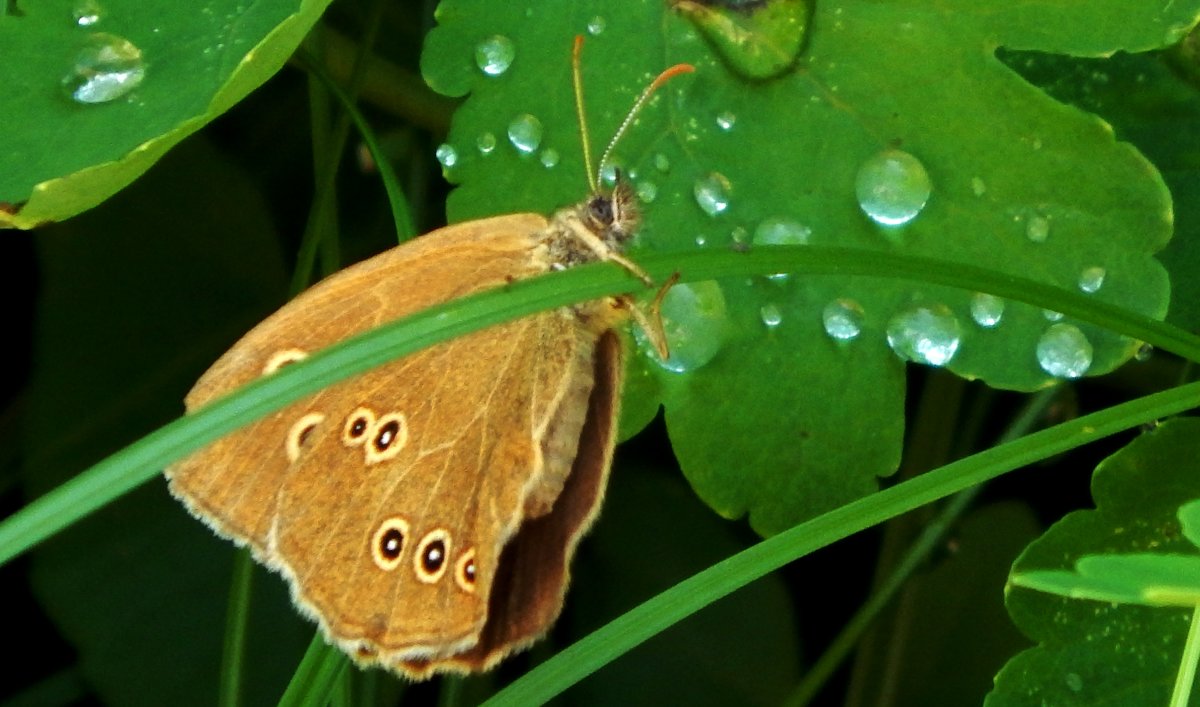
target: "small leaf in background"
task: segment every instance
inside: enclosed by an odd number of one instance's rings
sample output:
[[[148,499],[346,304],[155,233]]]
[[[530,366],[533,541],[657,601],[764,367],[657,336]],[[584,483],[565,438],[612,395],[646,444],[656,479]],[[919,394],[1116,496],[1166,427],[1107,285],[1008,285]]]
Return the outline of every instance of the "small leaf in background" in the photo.
[[[584,34],[583,77],[593,145],[604,144],[649,76],[678,61],[696,65],[696,74],[666,85],[615,150],[612,164],[631,176],[644,203],[645,225],[631,253],[760,248],[783,241],[928,256],[1033,278],[1155,318],[1166,314],[1169,289],[1166,271],[1154,257],[1171,238],[1171,197],[1155,167],[1095,116],[1057,102],[996,58],[997,47],[1088,56],[1155,49],[1179,40],[1196,21],[1200,2],[1037,1],[1016,6],[1005,0],[953,4],[848,2],[816,4],[795,65],[770,80],[748,80],[689,16],[658,0],[496,6],[476,0],[445,0],[421,57],[429,85],[450,96],[467,96],[446,141],[457,157],[445,174],[456,184],[447,213],[454,222],[502,212],[550,212],[587,194],[569,76],[571,36]],[[680,372],[660,365],[644,349],[630,364],[626,426],[644,422],[662,404],[675,452],[696,492],[724,517],[747,517],[757,532],[770,534],[869,493],[895,469],[902,449],[906,359],[917,360],[996,387],[1031,391],[1062,380],[1108,373],[1133,356],[1138,343],[1048,310],[925,283],[875,278],[775,274],[717,281],[727,313],[723,342],[707,364]],[[511,126],[532,116],[541,126],[537,141],[513,140]],[[478,59],[499,37],[507,51],[504,71]],[[884,169],[864,172],[864,166],[884,158]]]
[[[1008,611],[1020,630],[1039,644],[1011,659],[996,678],[995,688],[985,703],[988,707],[1031,705],[1166,705],[1174,683],[1192,613],[1191,608],[1167,608],[1111,603],[1139,593],[1137,585],[1155,581],[1122,560],[1117,568],[1103,568],[1110,581],[1097,584],[1096,601],[1081,601],[1014,587],[1007,594]],[[1138,438],[1098,466],[1091,481],[1096,509],[1070,513],[1028,546],[1012,567],[1014,577],[1048,569],[1068,569],[1087,556],[1153,552],[1159,570],[1170,569],[1194,572],[1200,553],[1183,533],[1177,514],[1181,505],[1200,496],[1200,477],[1195,472],[1195,441],[1200,433],[1200,419],[1182,418],[1168,422]]]
[[[691,19],[733,70],[751,79],[765,79],[773,77],[789,69],[797,60],[806,35],[807,25],[811,11],[808,0],[768,0],[764,2],[701,2],[689,0],[675,0],[671,6]]]
[[[0,227],[28,228],[67,218],[95,206],[132,182],[180,141],[235,104],[280,69],[322,13],[330,0],[207,0],[203,3],[146,3],[135,0],[22,2],[20,14],[0,14],[0,111],[6,126],[0,137]]]

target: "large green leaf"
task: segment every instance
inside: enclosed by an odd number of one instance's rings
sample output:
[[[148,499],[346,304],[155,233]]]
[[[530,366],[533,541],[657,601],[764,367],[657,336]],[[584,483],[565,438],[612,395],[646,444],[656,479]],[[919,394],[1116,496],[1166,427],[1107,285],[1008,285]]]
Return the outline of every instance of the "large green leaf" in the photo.
[[[67,218],[96,205],[136,179],[174,145],[228,109],[279,70],[326,7],[330,0],[206,0],[201,3],[147,3],[136,0],[63,0],[28,2],[8,2],[8,12],[0,10],[0,111],[7,127],[0,135],[0,226],[26,228]],[[127,95],[102,103],[81,103],[70,98],[61,84],[90,43],[122,38],[140,50],[144,71],[142,82]],[[83,25],[75,21],[73,9],[98,7],[97,21]]]
[[[586,194],[568,63],[572,35],[590,31],[582,63],[593,144],[612,134],[636,92],[659,70],[681,60],[696,65],[696,75],[671,83],[638,119],[613,159],[633,177],[645,203],[645,225],[633,253],[709,248],[747,248],[783,220],[810,243],[927,255],[1029,276],[1077,293],[1088,274],[1104,274],[1094,297],[1157,318],[1167,311],[1168,277],[1154,256],[1172,232],[1170,198],[1155,168],[1096,117],[1057,102],[1023,80],[994,56],[998,46],[1095,56],[1160,47],[1183,35],[1200,12],[1199,2],[1042,1],[816,3],[807,45],[795,69],[769,81],[749,81],[724,63],[689,20],[657,0],[491,5],[480,0],[446,0],[426,44],[422,68],[432,87],[451,96],[471,95],[457,114],[444,156],[449,178],[458,184],[447,207],[454,221],[505,211],[551,211]],[[1091,353],[1087,375],[1109,372],[1129,358],[1137,342],[1010,301],[996,327],[972,321],[972,293],[916,282],[795,275],[719,282],[724,308],[716,356],[694,360],[686,372],[665,371],[647,354],[631,368],[626,433],[664,404],[673,444],[689,479],[708,504],[730,518],[748,514],[755,529],[768,534],[869,492],[897,465],[903,431],[904,365],[887,344],[888,327],[903,313],[932,312],[959,332],[948,369],[1002,387],[1032,391],[1057,380],[1039,363],[1038,344],[1066,332],[1066,354]],[[933,183],[927,206],[906,226],[886,229],[865,216],[854,197],[858,170],[870,158],[896,145],[917,158]],[[823,324],[826,308],[845,301],[861,332],[847,341],[831,338]],[[540,145],[529,153],[516,149],[505,135],[528,115],[542,125]],[[476,54],[499,40],[511,43],[512,63],[499,74],[481,71]],[[702,208],[696,193],[717,184],[725,190],[725,209]],[[667,326],[685,330],[697,323],[685,316]]]
[[[1014,657],[997,676],[995,688],[986,703],[990,707],[1034,705],[1167,705],[1191,620],[1192,608],[1165,608],[1072,599],[1010,586],[1007,596],[1008,611],[1020,630],[1039,644]],[[1074,568],[1077,559],[1089,555],[1147,552],[1200,558],[1200,551],[1186,538],[1176,514],[1181,505],[1200,496],[1200,477],[1195,472],[1196,440],[1200,430],[1200,419],[1186,418],[1169,422],[1135,440],[1098,466],[1091,482],[1096,509],[1070,513],[1027,548],[1014,564],[1012,573]]]

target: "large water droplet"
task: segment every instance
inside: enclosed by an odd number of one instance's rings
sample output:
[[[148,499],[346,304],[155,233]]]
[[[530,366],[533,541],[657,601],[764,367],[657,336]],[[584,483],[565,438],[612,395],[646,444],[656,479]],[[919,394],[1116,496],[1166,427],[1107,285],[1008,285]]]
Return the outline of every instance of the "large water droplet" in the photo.
[[[529,114],[521,114],[514,118],[509,124],[507,132],[509,140],[518,151],[527,154],[534,152],[540,145],[543,133],[542,125],[539,119]]]
[[[778,306],[772,303],[764,304],[760,309],[760,317],[764,325],[770,328],[774,328],[778,326],[782,323],[782,314]]]
[[[1064,317],[1063,313],[1048,309],[1043,309],[1042,312],[1044,318],[1048,321],[1054,322],[1061,321]]]
[[[478,43],[475,49],[475,61],[480,70],[485,74],[491,76],[498,76],[504,73],[511,65],[515,57],[515,44],[508,38],[501,35],[494,35]]]
[[[838,341],[848,341],[857,338],[861,332],[864,311],[861,305],[855,300],[846,298],[839,298],[828,303],[823,310],[822,315],[823,326],[827,334]]]
[[[547,148],[540,153],[539,158],[542,165],[547,168],[552,168],[558,164],[560,160],[560,156],[557,150],[551,148]]]
[[[719,128],[724,131],[730,131],[736,123],[736,115],[730,111],[725,111],[716,116],[716,122]]]
[[[753,245],[803,245],[808,243],[811,230],[807,227],[793,220],[779,217],[772,217],[763,220],[756,228],[752,240]],[[785,280],[789,277],[787,273],[778,273],[767,276],[772,280]]]
[[[458,154],[454,147],[448,144],[440,144],[435,151],[435,156],[444,168],[450,168],[456,165],[458,160]]]
[[[62,84],[68,95],[77,102],[90,104],[109,102],[127,95],[143,81],[145,74],[145,66],[140,49],[128,40],[113,34],[97,33],[89,37],[87,43],[76,56],[69,72],[62,80]]]
[[[672,372],[683,373],[702,367],[715,357],[724,343],[729,327],[727,307],[721,287],[714,280],[673,286],[664,296],[661,307],[662,320],[670,355],[666,362],[660,359],[643,331],[635,327],[635,336],[644,352],[663,368]]]
[[[1048,219],[1044,216],[1038,214],[1034,214],[1029,217],[1026,224],[1026,236],[1031,242],[1038,243],[1045,242],[1048,238],[1050,231],[1050,224]]]
[[[1085,293],[1095,293],[1103,286],[1106,276],[1106,272],[1105,268],[1096,266],[1086,268],[1081,272],[1078,283],[1079,289]]]
[[[902,358],[935,366],[943,366],[950,362],[957,350],[961,340],[961,326],[951,311],[945,305],[916,306],[895,316],[888,322],[887,337],[890,347]]]
[[[495,149],[497,142],[495,135],[490,132],[485,132],[478,136],[476,143],[477,148],[481,154],[486,155],[491,154]]]
[[[587,30],[590,35],[596,36],[602,33],[605,29],[607,25],[606,20],[600,16],[595,16],[587,23]]]
[[[981,327],[990,328],[997,326],[1001,321],[1005,308],[1005,302],[1002,298],[986,293],[974,293],[970,303],[970,309],[973,320]]]
[[[926,204],[931,193],[931,184],[928,174],[920,161],[911,154],[895,149],[887,149],[870,158],[860,167],[856,180],[856,193],[859,204],[864,213],[879,224],[887,226],[898,226],[909,222],[919,214]]]
[[[1093,360],[1093,346],[1079,329],[1073,325],[1065,323],[1058,323],[1050,326],[1039,339],[1036,349],[1037,360],[1044,371],[1055,377],[1068,378],[1077,378],[1085,374]]]
[[[716,216],[726,211],[730,204],[730,198],[731,184],[725,176],[718,172],[712,172],[696,181],[694,185],[694,194],[696,201],[702,210],[710,216]]]
[[[91,27],[98,23],[102,18],[103,14],[103,10],[100,3],[96,0],[76,0],[72,8],[72,18],[75,24],[80,27]]]

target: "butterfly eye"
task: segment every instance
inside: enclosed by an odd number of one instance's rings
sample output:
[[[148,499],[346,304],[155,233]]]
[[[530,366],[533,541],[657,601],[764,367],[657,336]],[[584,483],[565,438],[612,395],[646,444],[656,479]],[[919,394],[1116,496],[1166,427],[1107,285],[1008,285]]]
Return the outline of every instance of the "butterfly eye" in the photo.
[[[604,226],[612,225],[614,218],[613,202],[609,197],[603,196],[594,196],[588,203],[588,211],[591,217],[600,224]]]
[[[295,462],[299,457],[310,437],[313,430],[324,420],[325,416],[319,413],[309,413],[298,420],[291,428],[288,433],[285,444],[285,449],[289,462]]]
[[[466,551],[457,561],[455,571],[455,578],[456,582],[460,588],[469,593],[474,593],[475,589],[477,571],[477,567],[475,559],[475,551],[473,548]]]
[[[264,375],[272,373],[289,364],[302,360],[307,357],[307,353],[298,349],[287,349],[278,352],[272,355],[264,366],[263,371]]]
[[[400,517],[392,517],[383,521],[373,536],[371,547],[372,557],[376,565],[387,572],[394,569],[400,564],[400,560],[409,531],[409,524]]]
[[[362,444],[366,438],[368,432],[375,424],[376,416],[369,408],[361,407],[353,411],[347,418],[342,435],[342,442],[347,446],[356,446]]]
[[[432,584],[440,580],[445,571],[446,559],[450,549],[450,535],[443,529],[436,529],[427,534],[418,545],[414,558],[415,568],[418,579],[423,582]]]
[[[371,438],[367,445],[366,456],[367,463],[375,463],[393,458],[399,454],[407,442],[407,426],[405,417],[398,413],[389,413],[380,417],[369,433]]]

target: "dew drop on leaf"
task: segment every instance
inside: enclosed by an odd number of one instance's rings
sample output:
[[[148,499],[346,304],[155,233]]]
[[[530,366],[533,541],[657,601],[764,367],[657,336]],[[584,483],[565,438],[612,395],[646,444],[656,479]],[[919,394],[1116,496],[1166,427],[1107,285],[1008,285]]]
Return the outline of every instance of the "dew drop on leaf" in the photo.
[[[537,150],[541,143],[543,129],[541,121],[533,115],[525,113],[517,116],[509,124],[507,134],[512,145],[521,153],[529,154]]]
[[[1053,376],[1063,378],[1077,378],[1085,374],[1093,360],[1093,346],[1083,333],[1074,325],[1063,323],[1058,323],[1050,326],[1039,339],[1036,349],[1037,360],[1042,369]]]
[[[889,345],[901,358],[935,366],[947,365],[955,355],[961,340],[961,326],[949,308],[943,305],[913,307],[898,314],[889,321],[887,328],[887,338]]]
[[[1102,267],[1094,266],[1086,268],[1081,272],[1078,283],[1078,287],[1082,292],[1090,294],[1097,292],[1103,286],[1106,276],[1106,270]]]
[[[639,328],[635,328],[635,337],[644,353],[664,369],[676,373],[684,373],[695,370],[709,363],[719,352],[729,331],[728,311],[723,292],[719,284],[713,280],[675,285],[664,295],[661,307],[661,315],[670,355],[666,361],[660,359],[652,344]]]
[[[861,332],[863,316],[863,308],[857,301],[847,298],[839,298],[828,303],[824,308],[822,314],[822,321],[825,332],[835,340],[848,341],[857,338]]]
[[[494,35],[479,42],[475,49],[475,60],[478,67],[483,73],[489,76],[499,76],[506,72],[515,58],[515,44],[508,38],[501,35]]]
[[[716,216],[726,211],[730,204],[730,198],[731,184],[725,176],[718,172],[713,172],[695,181],[693,192],[697,203],[704,212],[710,216]]]
[[[140,49],[127,39],[109,33],[97,33],[90,36],[86,44],[77,54],[69,71],[62,79],[62,85],[68,96],[77,102],[87,104],[106,103],[125,96],[142,83],[145,75],[145,65]]]
[[[1005,308],[1005,302],[1002,298],[986,293],[976,293],[971,297],[970,308],[972,318],[980,327],[991,328],[997,326],[1001,321]]]
[[[855,188],[859,205],[863,212],[874,221],[885,226],[897,226],[905,224],[914,219],[924,208],[931,194],[931,182],[923,164],[913,155],[897,149],[886,149],[864,162],[857,174]]]

